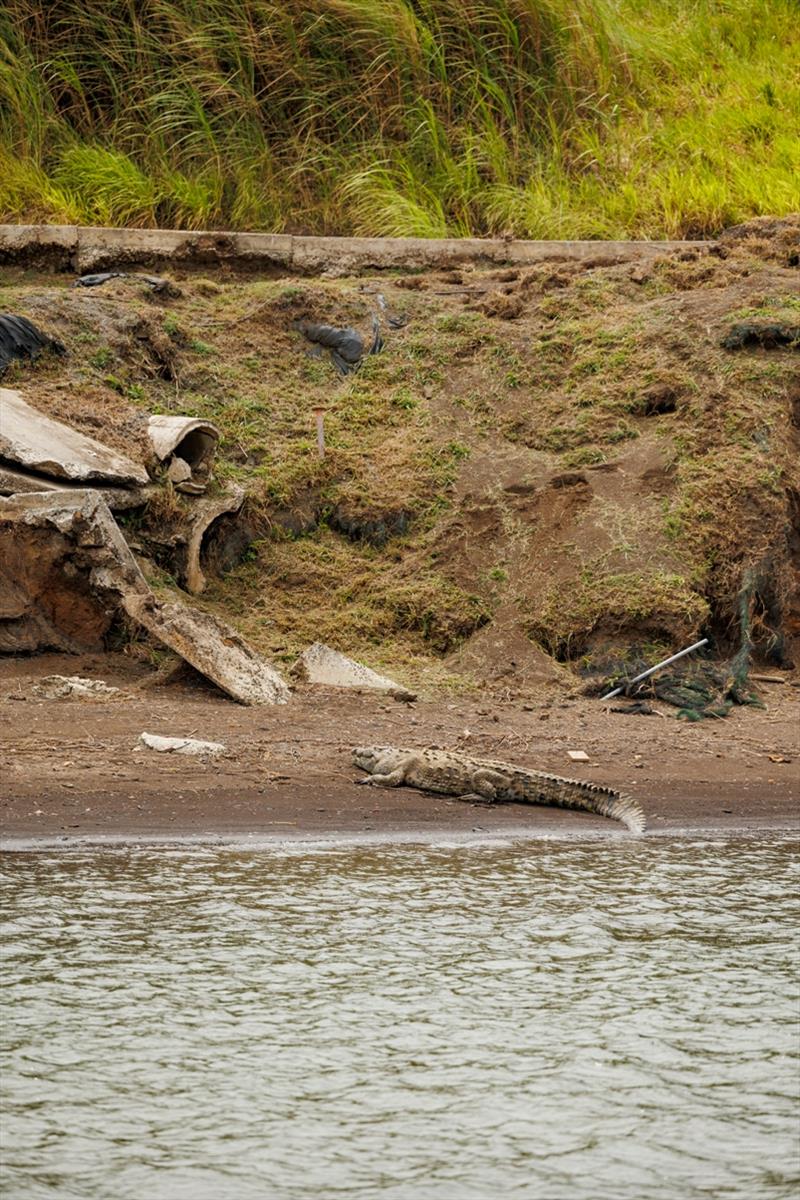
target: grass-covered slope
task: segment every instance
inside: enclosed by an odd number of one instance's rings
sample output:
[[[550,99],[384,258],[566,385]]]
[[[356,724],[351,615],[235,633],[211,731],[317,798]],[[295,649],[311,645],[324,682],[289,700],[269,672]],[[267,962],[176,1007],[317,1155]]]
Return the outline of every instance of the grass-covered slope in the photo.
[[[497,233],[537,238],[679,237],[704,235],[757,214],[782,214],[800,209],[800,24],[796,0],[287,0],[147,0],[111,5],[105,0],[6,0],[0,8],[0,219],[424,236]]]
[[[192,275],[178,281],[183,295],[163,302],[132,280],[85,291],[18,271],[6,273],[0,308],[26,315],[65,341],[71,356],[13,369],[8,382],[41,408],[134,453],[142,454],[145,415],[161,411],[210,417],[223,431],[216,476],[245,486],[251,547],[201,598],[284,662],[317,637],[408,680],[503,679],[527,688],[562,664],[587,666],[629,652],[651,658],[706,634],[723,653],[740,644],[740,594],[744,585],[757,649],[779,658],[800,632],[797,585],[800,562],[800,374],[796,347],[724,349],[720,342],[734,324],[747,320],[800,325],[800,288],[795,265],[800,228],[795,222],[771,237],[730,238],[709,251],[664,256],[647,265],[544,265],[515,270],[465,270],[359,278],[213,282]],[[294,324],[301,317],[354,325],[367,333],[383,293],[389,314],[408,318],[401,328],[384,327],[386,348],[346,379],[315,357]],[[182,500],[165,484],[147,513],[127,517],[129,536],[157,558],[158,532]],[[327,455],[317,456],[313,405],[326,405]]]

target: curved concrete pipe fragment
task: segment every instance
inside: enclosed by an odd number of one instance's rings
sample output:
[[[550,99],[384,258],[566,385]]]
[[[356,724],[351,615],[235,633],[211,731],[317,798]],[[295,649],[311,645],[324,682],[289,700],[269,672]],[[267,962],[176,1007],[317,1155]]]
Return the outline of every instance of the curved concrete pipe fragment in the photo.
[[[211,423],[200,419],[169,415],[152,415],[148,422],[148,437],[158,459],[163,463],[168,463],[177,459],[181,460],[188,466],[193,484],[205,483],[210,476],[212,464],[220,434],[218,428]],[[188,486],[184,483],[178,483],[179,490]],[[196,491],[194,485],[186,490]]]
[[[226,495],[197,502],[193,509],[189,536],[186,547],[186,556],[184,572],[184,586],[190,594],[199,594],[205,590],[207,582],[200,560],[203,541],[210,528],[219,517],[225,514],[240,511],[244,498],[244,491],[239,489]]]

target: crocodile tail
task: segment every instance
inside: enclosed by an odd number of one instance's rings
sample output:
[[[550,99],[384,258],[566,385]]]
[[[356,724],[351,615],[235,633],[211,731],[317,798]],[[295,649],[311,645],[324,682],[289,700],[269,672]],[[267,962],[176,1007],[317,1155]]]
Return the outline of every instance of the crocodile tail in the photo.
[[[621,822],[633,833],[639,835],[644,834],[646,827],[646,818],[638,802],[630,796],[618,794],[616,799],[612,803],[612,811],[610,815]]]
[[[628,795],[622,794],[610,788],[584,781],[568,781],[574,787],[576,794],[570,806],[578,807],[621,822],[634,834],[644,834],[646,827],[646,820],[642,809],[637,801]]]
[[[591,797],[594,802],[589,805],[602,815],[621,822],[633,833],[639,835],[644,833],[646,826],[645,816],[638,802],[630,796],[619,793],[611,789],[590,785],[592,790],[602,794]]]

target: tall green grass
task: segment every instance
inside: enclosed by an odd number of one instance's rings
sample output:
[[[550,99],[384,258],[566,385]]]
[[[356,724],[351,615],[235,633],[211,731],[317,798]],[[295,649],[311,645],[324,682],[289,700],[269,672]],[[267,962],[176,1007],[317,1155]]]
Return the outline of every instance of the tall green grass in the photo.
[[[645,237],[701,235],[754,215],[800,210],[800,9],[794,0],[238,0],[6,0],[0,8],[0,219],[425,236],[507,233],[525,237]]]

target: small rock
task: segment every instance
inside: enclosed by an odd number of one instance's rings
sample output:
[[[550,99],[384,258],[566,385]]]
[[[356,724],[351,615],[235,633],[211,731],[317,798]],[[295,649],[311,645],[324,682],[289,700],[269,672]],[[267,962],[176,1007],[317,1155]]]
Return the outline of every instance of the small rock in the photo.
[[[189,738],[165,737],[144,732],[140,736],[140,742],[147,747],[158,752],[169,752],[195,756],[206,755],[217,755],[225,752],[226,748],[224,744],[208,741],[203,741]]]
[[[171,460],[167,469],[167,478],[175,484],[184,482],[191,479],[192,473],[190,466],[185,460],[176,455]]]
[[[589,755],[583,750],[568,750],[567,754],[570,759],[575,762],[589,762]]]

